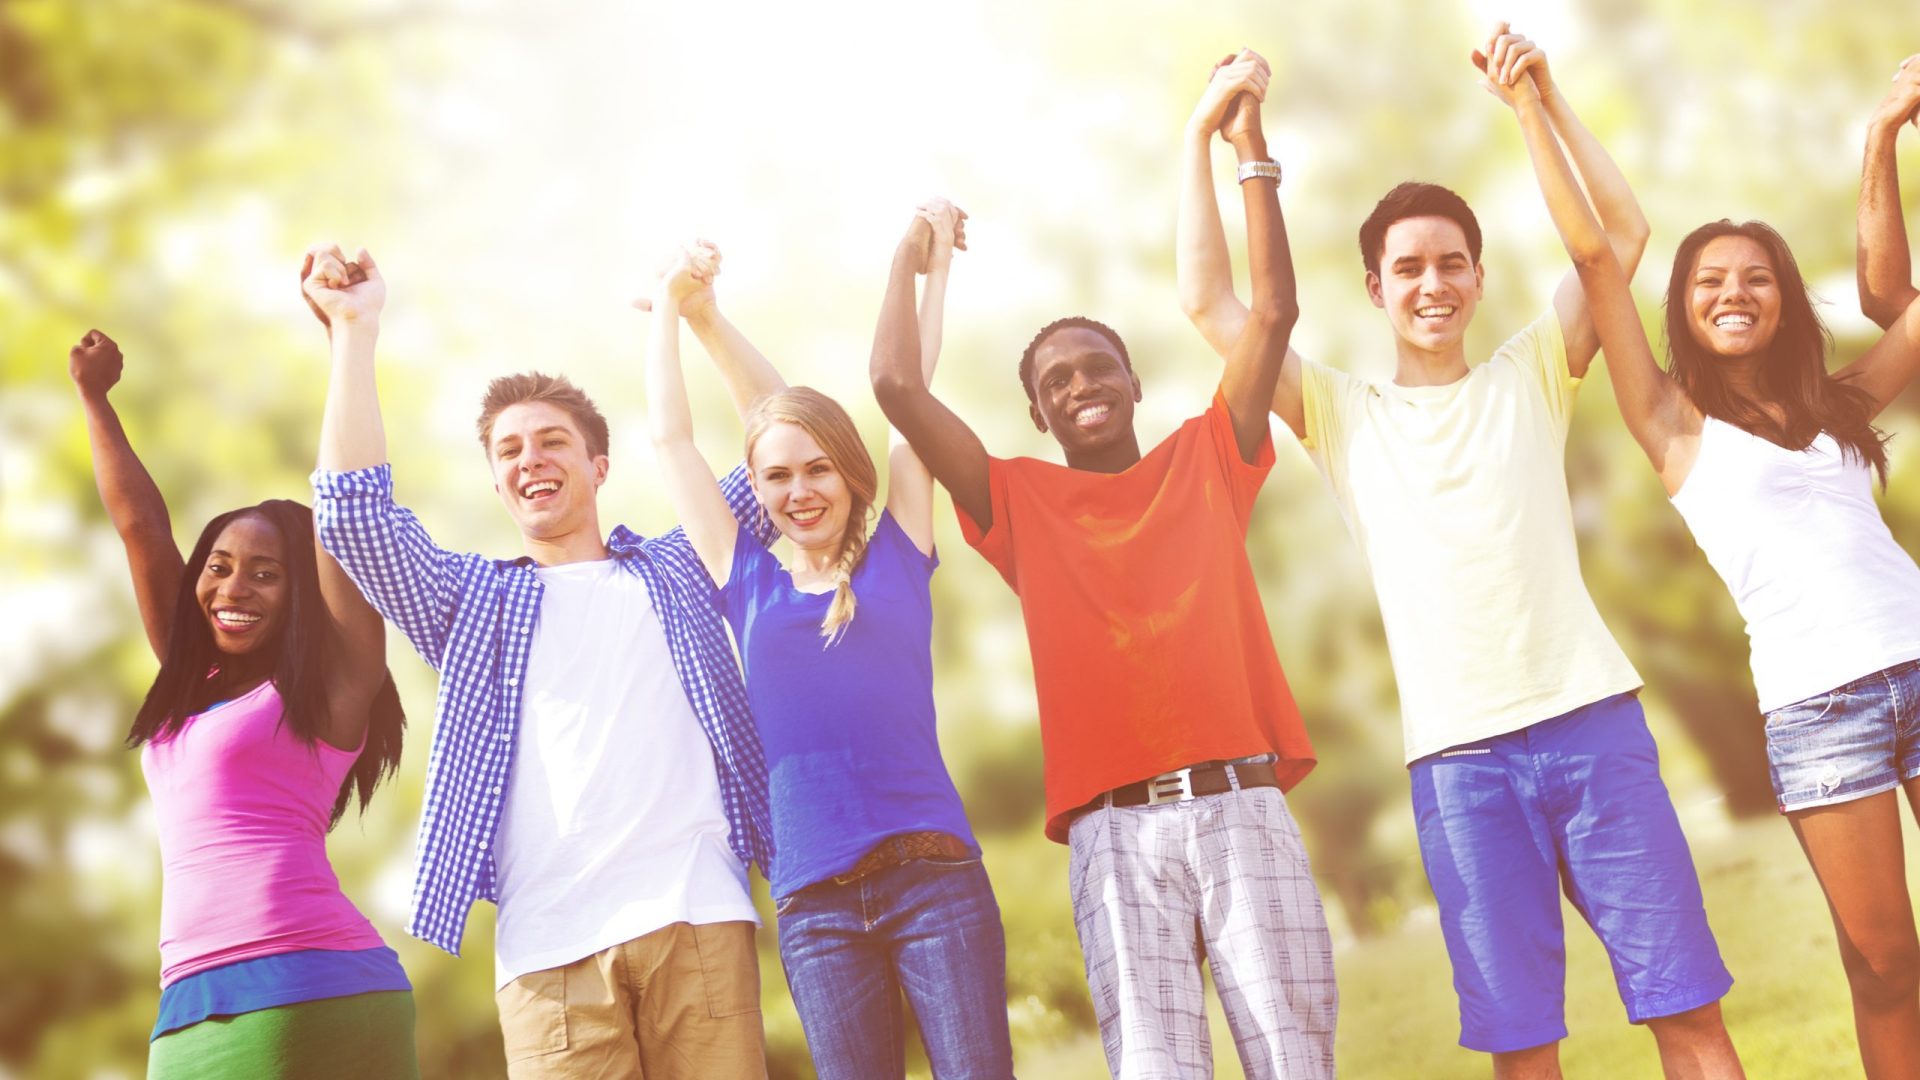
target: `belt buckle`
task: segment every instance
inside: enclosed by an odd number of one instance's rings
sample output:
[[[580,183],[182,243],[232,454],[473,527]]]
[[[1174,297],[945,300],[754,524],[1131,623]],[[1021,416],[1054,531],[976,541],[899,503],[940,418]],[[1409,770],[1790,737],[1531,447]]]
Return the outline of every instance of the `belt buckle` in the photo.
[[[1147,805],[1157,805],[1168,802],[1192,800],[1195,796],[1192,785],[1192,767],[1184,767],[1154,777],[1147,781]]]

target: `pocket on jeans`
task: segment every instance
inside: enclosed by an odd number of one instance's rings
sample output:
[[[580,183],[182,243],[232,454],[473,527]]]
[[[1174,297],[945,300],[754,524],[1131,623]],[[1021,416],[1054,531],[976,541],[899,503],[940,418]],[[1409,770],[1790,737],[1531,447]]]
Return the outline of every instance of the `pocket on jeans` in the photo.
[[[496,991],[496,1002],[500,1018],[506,1061],[511,1062],[565,1050],[568,1045],[565,987],[566,967],[556,967],[519,976]]]
[[[754,945],[753,923],[731,921],[718,923],[691,925],[710,1015],[719,1018],[748,1014],[759,1011],[758,959]]]
[[[1836,690],[1814,696],[1781,708],[1767,715],[1764,729],[1771,733],[1794,727],[1817,724],[1840,715],[1840,708],[1851,696],[1843,691]]]

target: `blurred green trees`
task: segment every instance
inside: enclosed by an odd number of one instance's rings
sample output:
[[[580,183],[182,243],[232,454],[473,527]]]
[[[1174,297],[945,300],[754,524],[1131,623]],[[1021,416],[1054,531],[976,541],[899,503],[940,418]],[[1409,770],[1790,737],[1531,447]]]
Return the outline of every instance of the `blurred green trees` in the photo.
[[[1242,43],[1267,51],[1277,72],[1265,116],[1288,175],[1284,198],[1302,285],[1301,352],[1373,376],[1387,375],[1387,329],[1363,296],[1352,233],[1379,192],[1413,175],[1457,188],[1483,217],[1489,290],[1469,343],[1482,355],[1544,304],[1564,265],[1511,126],[1466,65],[1487,10],[1236,3],[1182,16],[1143,1],[1085,9],[995,1],[916,14],[873,5],[845,14],[859,35],[772,6],[746,15],[583,4],[552,13],[484,1],[456,11],[368,1],[320,7],[277,0],[0,0],[0,583],[0,926],[0,1070],[36,1076],[137,1075],[156,999],[157,866],[136,758],[119,741],[154,668],[139,634],[118,545],[98,508],[64,351],[90,325],[115,333],[130,359],[115,400],[187,538],[221,508],[305,490],[324,379],[324,348],[293,288],[299,250],[322,236],[374,248],[393,285],[381,373],[399,492],[449,547],[513,550],[470,443],[469,411],[488,375],[536,365],[568,371],[595,393],[615,425],[606,517],[652,533],[670,525],[637,433],[639,321],[621,305],[665,241],[705,231],[729,252],[721,302],[790,377],[842,397],[877,447],[884,428],[865,390],[865,351],[893,236],[911,203],[937,185],[971,211],[974,249],[957,260],[939,388],[997,453],[1056,454],[1026,421],[1013,363],[1034,327],[1073,310],[1103,318],[1126,334],[1146,387],[1140,434],[1150,443],[1204,406],[1218,366],[1178,313],[1171,282],[1177,133],[1212,58]],[[1781,228],[1829,306],[1843,358],[1872,340],[1851,306],[1852,218],[1861,125],[1899,58],[1920,48],[1920,26],[1901,0],[1828,8],[1771,0],[1730,21],[1696,5],[1589,3],[1544,9],[1521,28],[1544,42],[1562,86],[1635,183],[1656,232],[1639,280],[1651,327],[1673,243],[1709,217],[1763,217]],[[1322,759],[1293,797],[1338,932],[1392,934],[1429,901],[1411,839],[1393,683],[1365,570],[1311,467],[1285,434],[1248,543],[1280,652]],[[1616,417],[1598,365],[1574,422],[1569,469],[1589,586],[1641,672],[1682,815],[1770,809],[1740,620]],[[1092,1025],[1064,890],[1064,851],[1040,839],[1039,743],[1018,602],[942,519],[936,651],[945,752],[988,850],[1009,934],[1009,993],[1023,1070],[1078,1075]],[[491,1000],[491,911],[476,907],[461,961],[416,945],[400,934],[434,697],[432,674],[396,639],[391,659],[414,722],[402,777],[332,841],[337,868],[414,976],[428,1076],[494,1076],[500,1060]],[[1920,457],[1911,395],[1885,422],[1898,436],[1886,514],[1909,551],[1920,551]],[[769,1042],[776,1076],[810,1075],[767,928],[762,934]],[[703,438],[715,456],[737,449],[737,432],[715,382],[696,374]],[[1913,137],[1903,150],[1909,208],[1920,202]],[[1346,986],[1355,1003],[1392,990]]]

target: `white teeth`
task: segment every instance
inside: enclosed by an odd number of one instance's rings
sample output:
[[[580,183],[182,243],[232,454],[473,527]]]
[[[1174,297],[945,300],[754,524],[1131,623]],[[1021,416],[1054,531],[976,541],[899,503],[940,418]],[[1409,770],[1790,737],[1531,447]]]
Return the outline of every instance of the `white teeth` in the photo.
[[[523,497],[531,498],[539,494],[559,490],[559,481],[545,480],[528,484],[521,489]]]
[[[1742,313],[1725,313],[1715,318],[1714,325],[1721,328],[1750,328],[1754,323],[1753,315]]]
[[[214,614],[215,619],[223,624],[237,626],[254,624],[260,621],[260,616],[232,611],[219,611]]]
[[[1456,308],[1450,305],[1431,305],[1422,307],[1416,309],[1416,315],[1420,317],[1442,317],[1449,316],[1455,312]]]
[[[1083,408],[1073,413],[1076,424],[1087,426],[1100,422],[1108,416],[1111,410],[1107,404],[1095,404]]]

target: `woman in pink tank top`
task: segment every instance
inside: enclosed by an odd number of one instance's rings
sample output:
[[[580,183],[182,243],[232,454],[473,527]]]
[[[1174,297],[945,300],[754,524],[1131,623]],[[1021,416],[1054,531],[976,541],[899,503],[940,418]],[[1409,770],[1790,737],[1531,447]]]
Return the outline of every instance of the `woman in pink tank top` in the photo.
[[[161,667],[134,721],[127,741],[138,748],[155,807],[162,860],[161,1003],[150,1052],[148,1077],[287,1077],[317,1074],[417,1078],[411,990],[397,958],[342,892],[326,856],[326,833],[356,797],[363,809],[378,781],[397,767],[404,719],[397,693],[385,664],[383,623],[334,561],[318,548],[307,506],[274,499],[214,517],[184,562],[173,540],[166,503],[132,448],[107,397],[123,366],[118,346],[97,330],[70,350],[70,369],[86,412],[98,489],[128,554],[140,615]]]

